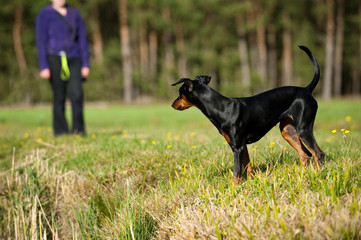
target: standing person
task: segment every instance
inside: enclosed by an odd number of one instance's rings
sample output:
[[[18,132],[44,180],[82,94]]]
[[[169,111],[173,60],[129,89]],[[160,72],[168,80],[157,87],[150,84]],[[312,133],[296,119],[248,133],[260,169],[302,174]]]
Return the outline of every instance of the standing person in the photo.
[[[69,133],[68,124],[65,117],[65,100],[67,92],[71,102],[72,110],[72,128],[71,133],[86,135],[84,123],[83,108],[83,96],[82,81],[89,75],[89,55],[88,44],[85,25],[78,10],[67,5],[65,0],[51,0],[52,4],[43,8],[39,13],[36,20],[36,37],[38,57],[41,78],[50,79],[53,95],[53,128],[55,136]]]

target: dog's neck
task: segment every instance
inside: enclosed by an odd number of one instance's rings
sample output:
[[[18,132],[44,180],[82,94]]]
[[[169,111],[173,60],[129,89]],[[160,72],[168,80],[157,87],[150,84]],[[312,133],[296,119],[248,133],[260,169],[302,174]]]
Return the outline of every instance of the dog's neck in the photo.
[[[215,125],[218,130],[221,130],[221,121],[220,116],[228,116],[225,114],[219,114],[224,111],[225,111],[225,109],[229,108],[229,105],[234,103],[235,102],[231,99],[224,96],[219,93],[213,89],[209,87],[209,89],[206,94],[201,94],[198,98],[199,103],[195,104],[196,107],[201,110],[204,115]]]

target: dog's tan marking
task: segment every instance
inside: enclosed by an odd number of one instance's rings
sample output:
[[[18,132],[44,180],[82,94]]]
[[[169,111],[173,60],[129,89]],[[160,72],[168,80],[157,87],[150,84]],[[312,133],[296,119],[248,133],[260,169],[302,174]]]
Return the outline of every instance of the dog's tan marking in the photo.
[[[193,104],[187,100],[186,96],[183,94],[182,93],[182,98],[179,97],[173,102],[172,107],[177,110],[184,110],[189,108],[195,105]]]
[[[253,177],[254,172],[250,162],[250,159],[247,147],[245,147],[245,151],[243,161],[243,166],[246,170],[247,175],[248,179],[252,179]]]
[[[245,170],[247,177],[249,180],[253,178],[254,172],[250,162],[250,159],[247,147],[245,148],[245,152],[244,154],[242,163],[243,167]],[[233,176],[232,179],[233,185],[236,186],[238,185],[241,178],[241,175],[237,176],[238,177]],[[244,170],[243,170],[241,174],[245,173],[244,172]]]
[[[307,146],[310,150],[312,153],[312,154],[314,157],[315,162],[318,167],[322,162],[321,161],[321,160],[323,152],[322,151],[318,145],[317,143],[316,143],[313,149],[311,146]]]
[[[306,165],[311,157],[309,152],[307,149],[303,144],[294,126],[293,118],[291,116],[290,118],[286,118],[281,121],[280,124],[280,128],[282,136],[298,153],[302,164]]]
[[[228,144],[230,143],[230,139],[229,135],[222,131],[221,130],[221,135],[224,137]]]

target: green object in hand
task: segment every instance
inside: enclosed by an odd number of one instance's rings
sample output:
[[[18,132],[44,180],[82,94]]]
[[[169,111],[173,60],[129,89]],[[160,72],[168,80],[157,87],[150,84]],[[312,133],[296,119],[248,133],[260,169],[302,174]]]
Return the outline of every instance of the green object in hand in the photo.
[[[60,53],[59,51],[59,54],[61,58],[61,69],[60,76],[63,81],[67,81],[68,80],[70,76],[70,72],[69,69],[66,55],[65,51],[61,51]]]

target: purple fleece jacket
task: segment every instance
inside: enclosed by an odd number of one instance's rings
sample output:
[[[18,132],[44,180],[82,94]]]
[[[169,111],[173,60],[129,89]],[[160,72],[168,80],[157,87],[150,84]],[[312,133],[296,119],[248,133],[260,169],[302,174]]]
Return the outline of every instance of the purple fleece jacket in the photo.
[[[74,40],[71,30],[67,26],[67,25],[61,17],[52,6],[47,6],[40,11],[36,19],[36,38],[38,57],[40,71],[41,70],[48,68],[47,55],[58,55],[61,50],[65,51],[68,58],[75,57],[80,57],[82,61],[82,67],[89,67],[89,51],[85,25],[78,10],[67,6],[67,14],[65,18],[76,31],[76,36]]]

